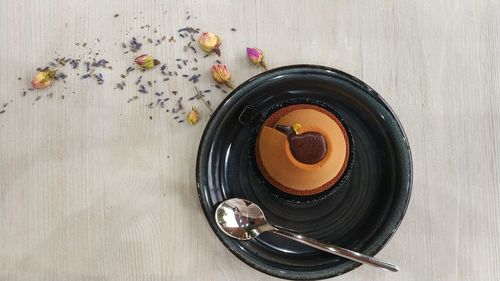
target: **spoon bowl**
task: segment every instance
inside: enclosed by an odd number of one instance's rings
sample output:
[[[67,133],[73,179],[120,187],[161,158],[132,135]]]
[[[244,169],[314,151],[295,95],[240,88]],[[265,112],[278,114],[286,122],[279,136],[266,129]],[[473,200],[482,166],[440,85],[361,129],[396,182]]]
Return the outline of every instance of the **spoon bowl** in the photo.
[[[258,205],[250,201],[242,199],[233,198],[222,202],[216,209],[216,218],[217,224],[222,231],[233,238],[245,241],[255,238],[263,232],[267,230],[269,231],[271,226],[268,224],[263,212]]]

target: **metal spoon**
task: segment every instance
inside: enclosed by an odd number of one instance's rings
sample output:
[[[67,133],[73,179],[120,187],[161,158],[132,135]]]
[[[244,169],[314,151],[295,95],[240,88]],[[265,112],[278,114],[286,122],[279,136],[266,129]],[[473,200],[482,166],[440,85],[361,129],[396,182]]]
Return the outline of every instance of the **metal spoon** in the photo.
[[[241,240],[250,240],[265,232],[271,232],[290,239],[323,251],[355,261],[363,264],[367,264],[394,272],[400,270],[397,266],[377,259],[372,257],[333,245],[325,243],[282,229],[277,228],[271,225],[267,222],[263,212],[258,205],[245,199],[233,198],[222,202],[217,208],[215,214],[215,219],[220,229],[229,236]]]

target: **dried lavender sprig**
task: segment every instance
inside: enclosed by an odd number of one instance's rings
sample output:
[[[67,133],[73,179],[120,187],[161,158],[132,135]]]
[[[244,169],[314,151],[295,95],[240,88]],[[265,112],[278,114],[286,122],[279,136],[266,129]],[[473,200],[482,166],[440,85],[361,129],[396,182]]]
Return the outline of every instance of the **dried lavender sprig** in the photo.
[[[138,96],[134,96],[128,100],[128,104],[129,103],[134,100],[138,99]]]
[[[110,61],[108,61],[104,59],[101,59],[97,61],[92,63],[92,66],[97,68],[98,67],[106,67],[109,62]]]
[[[139,87],[138,92],[145,94],[149,93],[148,92],[144,86],[144,85],[141,84]]]
[[[93,75],[95,79],[96,79],[98,84],[100,85],[104,83],[103,76],[101,73],[98,73]]]
[[[77,69],[79,65],[80,60],[77,60],[73,59],[68,63],[70,63],[73,69]]]
[[[132,52],[138,52],[136,51],[141,50],[143,44],[137,41],[136,37],[132,37],[131,41],[130,42],[130,48]]]
[[[142,75],[140,75],[136,81],[135,84],[138,85],[141,83],[142,79]]]

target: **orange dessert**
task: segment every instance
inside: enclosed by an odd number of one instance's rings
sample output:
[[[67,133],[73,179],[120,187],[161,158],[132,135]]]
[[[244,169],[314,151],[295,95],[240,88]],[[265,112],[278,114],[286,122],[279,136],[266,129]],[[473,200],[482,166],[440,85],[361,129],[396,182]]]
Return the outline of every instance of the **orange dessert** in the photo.
[[[256,157],[258,166],[265,178],[274,186],[284,192],[295,195],[313,195],[324,191],[335,184],[341,177],[346,169],[349,156],[349,140],[346,130],[338,118],[330,112],[318,106],[307,104],[297,104],[280,109],[267,118],[259,132],[256,144]]]

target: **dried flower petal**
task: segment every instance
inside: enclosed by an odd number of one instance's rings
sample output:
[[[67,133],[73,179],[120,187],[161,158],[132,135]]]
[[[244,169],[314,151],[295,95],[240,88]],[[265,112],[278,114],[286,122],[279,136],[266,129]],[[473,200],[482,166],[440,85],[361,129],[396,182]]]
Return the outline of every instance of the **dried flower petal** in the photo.
[[[260,65],[265,69],[267,70],[267,67],[264,61],[264,55],[263,51],[257,48],[247,48],[247,55],[251,62],[256,65]]]
[[[55,70],[48,69],[43,71],[39,71],[33,78],[31,82],[32,88],[35,89],[43,89],[49,86],[52,82],[53,81],[56,74],[56,70]]]
[[[189,114],[188,113],[187,119],[188,123],[192,126],[193,126],[198,122],[199,118],[199,114],[196,108],[194,106]]]
[[[152,56],[145,54],[144,54],[135,58],[134,62],[138,65],[144,69],[151,69],[157,65],[161,64],[160,63],[160,61],[156,59],[155,60]]]
[[[218,56],[222,55],[219,48],[221,44],[221,40],[220,37],[210,32],[204,32],[200,35],[199,42],[200,46],[202,50],[208,53],[215,52]]]
[[[233,87],[231,81],[231,75],[226,65],[222,64],[214,64],[212,67],[212,74],[215,81],[220,84],[224,84],[230,88],[232,89]]]
[[[299,133],[299,130],[303,127],[298,123],[294,123],[292,126],[292,128],[296,135],[300,134]]]

